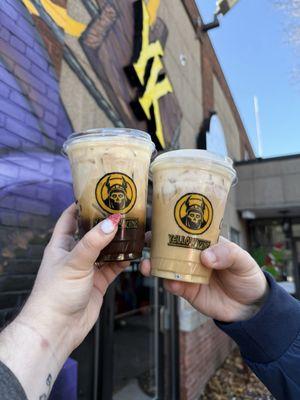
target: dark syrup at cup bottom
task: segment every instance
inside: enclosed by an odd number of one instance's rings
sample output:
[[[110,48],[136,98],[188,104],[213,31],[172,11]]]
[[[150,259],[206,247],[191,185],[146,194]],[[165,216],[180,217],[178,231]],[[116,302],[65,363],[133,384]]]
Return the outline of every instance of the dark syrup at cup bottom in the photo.
[[[138,259],[142,257],[142,251],[144,246],[145,238],[145,228],[144,224],[139,223],[137,228],[131,229],[126,228],[120,224],[119,224],[117,232],[112,242],[102,250],[99,256],[96,261],[96,265],[98,263],[120,261],[130,261]],[[90,220],[81,220],[79,224],[79,234],[80,238],[84,236],[90,229]]]

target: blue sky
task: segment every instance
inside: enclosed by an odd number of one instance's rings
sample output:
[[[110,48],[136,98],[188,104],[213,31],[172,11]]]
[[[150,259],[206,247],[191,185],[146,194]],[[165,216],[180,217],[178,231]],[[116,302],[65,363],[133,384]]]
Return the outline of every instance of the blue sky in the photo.
[[[291,44],[287,44],[286,26],[289,21],[288,16],[274,7],[274,0],[241,0],[222,20],[220,27],[210,31],[210,36],[221,64],[254,149],[257,155],[257,146],[253,97],[257,95],[259,103],[263,150],[263,157],[269,157],[296,153],[300,153],[300,82],[295,82],[292,78],[292,71],[297,63],[295,50]],[[211,22],[215,8],[215,0],[197,0],[201,14],[205,22]]]

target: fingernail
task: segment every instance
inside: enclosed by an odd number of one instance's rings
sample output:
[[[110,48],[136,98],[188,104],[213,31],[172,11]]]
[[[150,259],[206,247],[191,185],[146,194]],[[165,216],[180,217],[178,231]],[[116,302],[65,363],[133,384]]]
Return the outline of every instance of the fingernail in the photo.
[[[100,228],[104,234],[111,234],[115,229],[115,228],[118,224],[121,218],[121,214],[114,214],[112,215],[111,215],[100,223]]]
[[[123,216],[119,213],[117,214],[113,214],[108,217],[108,221],[109,219],[115,226],[118,225],[118,224],[120,221],[122,217]]]
[[[206,260],[211,264],[214,264],[217,260],[217,258],[213,250],[212,250],[208,248],[204,251]]]

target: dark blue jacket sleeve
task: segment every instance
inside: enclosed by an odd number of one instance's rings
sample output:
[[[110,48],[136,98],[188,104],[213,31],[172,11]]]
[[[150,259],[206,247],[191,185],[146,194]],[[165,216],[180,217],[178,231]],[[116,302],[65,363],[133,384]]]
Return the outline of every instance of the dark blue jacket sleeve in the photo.
[[[248,320],[232,323],[223,323],[215,320],[217,326],[230,336],[238,345],[240,348],[242,356],[247,364],[270,391],[277,400],[300,400],[300,302],[292,297],[283,289],[267,274],[266,275],[270,288],[270,292],[266,301],[261,309],[255,316]]]
[[[6,367],[0,360],[0,399],[3,400],[27,400],[27,397],[21,385],[18,380],[8,367]]]

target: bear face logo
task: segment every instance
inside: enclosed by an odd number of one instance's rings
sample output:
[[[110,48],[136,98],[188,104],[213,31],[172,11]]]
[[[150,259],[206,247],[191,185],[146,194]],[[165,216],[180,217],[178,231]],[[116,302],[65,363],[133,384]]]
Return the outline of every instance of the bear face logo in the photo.
[[[192,234],[197,235],[203,233],[208,229],[211,224],[213,216],[213,210],[211,202],[204,196],[200,194],[196,193],[188,193],[180,198],[177,202],[174,209],[174,214],[177,225],[186,232]]]
[[[96,186],[95,195],[96,195],[96,199],[100,207],[105,211],[111,214],[116,213],[120,213],[125,214],[129,212],[133,207],[136,201],[137,192],[135,184],[131,178],[127,175],[119,172],[114,172],[105,175],[100,179]]]

